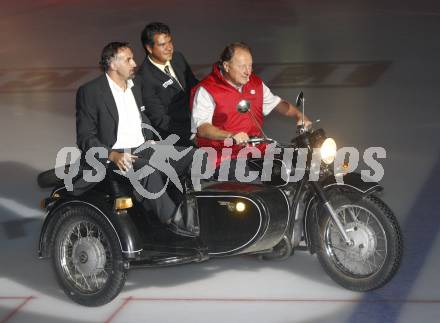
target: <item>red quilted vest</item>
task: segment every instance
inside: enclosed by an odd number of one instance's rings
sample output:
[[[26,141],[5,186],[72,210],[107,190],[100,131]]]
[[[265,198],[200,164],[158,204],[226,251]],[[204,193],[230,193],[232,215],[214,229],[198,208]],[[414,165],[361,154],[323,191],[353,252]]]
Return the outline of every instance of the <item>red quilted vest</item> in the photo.
[[[242,92],[240,92],[225,80],[216,63],[214,64],[212,72],[191,91],[193,97],[199,87],[203,86],[213,98],[215,104],[215,108],[212,120],[212,124],[218,128],[232,133],[245,132],[250,136],[262,136],[261,132],[257,126],[250,113],[241,113],[236,110],[237,104],[244,99],[250,101],[250,108],[261,128],[263,125],[263,84],[261,79],[254,74],[251,74],[249,82],[242,87]],[[212,147],[216,149],[218,153],[217,165],[221,160],[221,154],[224,144],[224,140],[214,140],[197,137],[197,145],[200,147]],[[238,153],[244,146],[233,145],[231,158],[236,158]],[[261,145],[260,150],[264,151],[264,145]]]

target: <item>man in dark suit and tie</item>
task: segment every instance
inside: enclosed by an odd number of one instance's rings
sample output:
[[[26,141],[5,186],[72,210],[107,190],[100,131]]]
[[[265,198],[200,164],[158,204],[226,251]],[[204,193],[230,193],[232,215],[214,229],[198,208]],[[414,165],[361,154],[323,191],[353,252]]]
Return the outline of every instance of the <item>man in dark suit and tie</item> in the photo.
[[[77,93],[76,110],[77,144],[84,154],[92,148],[100,147],[108,158],[99,157],[99,161],[105,165],[107,172],[117,169],[123,172],[129,171],[132,166],[135,171],[141,169],[148,164],[153,152],[152,148],[144,149],[134,156],[134,151],[147,141],[154,146],[153,135],[148,117],[142,112],[144,108],[140,86],[132,80],[134,76],[136,64],[133,57],[133,52],[128,43],[118,42],[112,42],[103,48],[100,64],[104,72],[101,76],[80,87]],[[186,231],[177,205],[181,201],[173,201],[166,192],[155,199],[144,198],[139,194],[135,196],[144,203],[156,213],[162,223],[171,225],[178,231]],[[141,181],[146,191],[156,193],[164,187],[164,182],[160,170],[156,169]],[[181,177],[188,169],[192,160],[192,154],[190,153],[177,160],[170,160],[171,165]],[[74,194],[81,194],[91,188],[96,183],[87,183],[82,177],[74,185]]]
[[[141,80],[142,84],[142,96],[146,114],[163,139],[172,133],[176,134],[181,138],[176,145],[185,146],[189,146],[193,145],[191,134],[191,121],[189,106],[191,88],[195,86],[198,82],[184,57],[180,52],[174,51],[170,30],[168,26],[159,22],[155,22],[147,25],[141,33],[141,41],[147,55],[138,72],[138,76]]]

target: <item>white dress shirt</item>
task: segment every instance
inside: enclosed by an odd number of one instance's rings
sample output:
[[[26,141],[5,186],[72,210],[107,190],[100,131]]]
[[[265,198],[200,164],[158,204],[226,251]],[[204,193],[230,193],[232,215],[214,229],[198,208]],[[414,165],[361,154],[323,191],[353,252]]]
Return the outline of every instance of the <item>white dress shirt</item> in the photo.
[[[119,119],[117,131],[117,140],[112,148],[115,149],[132,148],[137,147],[144,143],[144,138],[141,125],[142,121],[140,113],[131,88],[134,86],[132,79],[127,81],[127,88],[125,91],[120,87],[106,74],[116,105],[118,112],[118,119]]]
[[[201,86],[198,89],[194,97],[192,113],[191,124],[191,130],[193,133],[197,133],[197,128],[204,123],[208,123],[212,124],[212,119],[214,112],[216,106],[213,98],[207,90]],[[263,82],[263,115],[265,116],[269,114],[281,101],[280,97],[273,94],[267,86]],[[237,88],[241,93],[242,87]]]

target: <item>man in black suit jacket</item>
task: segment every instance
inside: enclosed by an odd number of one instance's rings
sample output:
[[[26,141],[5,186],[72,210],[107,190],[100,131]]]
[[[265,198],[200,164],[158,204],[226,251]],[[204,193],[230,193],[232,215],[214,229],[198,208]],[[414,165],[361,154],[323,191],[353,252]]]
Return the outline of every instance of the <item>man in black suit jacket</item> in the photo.
[[[147,128],[143,128],[142,124],[151,125],[150,121],[143,111],[141,88],[133,80],[136,64],[133,57],[133,52],[127,43],[113,42],[104,47],[100,63],[105,73],[99,77],[80,87],[77,93],[76,112],[77,144],[84,154],[92,148],[100,147],[108,158],[99,157],[99,161],[104,164],[108,172],[117,169],[126,173],[131,167],[136,171],[146,166],[153,152],[151,148],[144,149],[137,155],[133,155],[134,150],[153,137],[153,132]],[[166,192],[155,199],[143,199],[139,193],[137,197],[157,214],[162,223],[174,224],[174,228],[184,230],[183,223],[175,203]],[[143,187],[149,192],[156,193],[164,187],[164,182],[160,170],[155,170],[142,181]],[[180,159],[169,161],[180,176],[184,174],[191,162],[192,155],[188,154]],[[86,183],[85,178],[81,178],[74,183],[74,194],[81,194],[91,188],[95,183]]]
[[[183,146],[188,146],[193,145],[191,138],[191,119],[189,105],[191,88],[198,83],[190,67],[182,54],[174,51],[172,40],[169,27],[162,23],[157,22],[148,24],[142,32],[141,37],[142,44],[145,50],[147,55],[143,63],[138,72],[138,76],[142,82],[142,95],[145,106],[145,112],[163,139],[172,133],[177,134],[180,138],[178,145]]]

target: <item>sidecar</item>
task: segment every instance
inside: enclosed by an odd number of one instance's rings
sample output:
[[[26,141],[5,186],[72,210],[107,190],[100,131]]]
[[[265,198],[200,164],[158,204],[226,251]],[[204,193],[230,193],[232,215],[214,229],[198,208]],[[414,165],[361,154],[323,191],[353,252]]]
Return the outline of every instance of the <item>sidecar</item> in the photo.
[[[54,187],[50,196],[42,201],[42,207],[47,210],[40,237],[38,252],[39,258],[51,258],[58,281],[67,295],[77,303],[88,306],[99,306],[107,303],[117,296],[124,285],[128,270],[132,268],[142,268],[166,266],[205,261],[213,257],[221,257],[253,253],[271,253],[274,247],[284,239],[290,216],[289,202],[287,194],[275,186],[259,184],[249,184],[233,182],[205,182],[201,191],[187,190],[185,194],[187,208],[193,211],[198,223],[200,233],[195,239],[177,235],[161,224],[155,214],[146,210],[133,196],[132,187],[129,182],[109,176],[81,196],[74,196],[67,191],[62,182],[53,175],[49,181],[46,174],[40,177],[39,184],[43,187]]]

